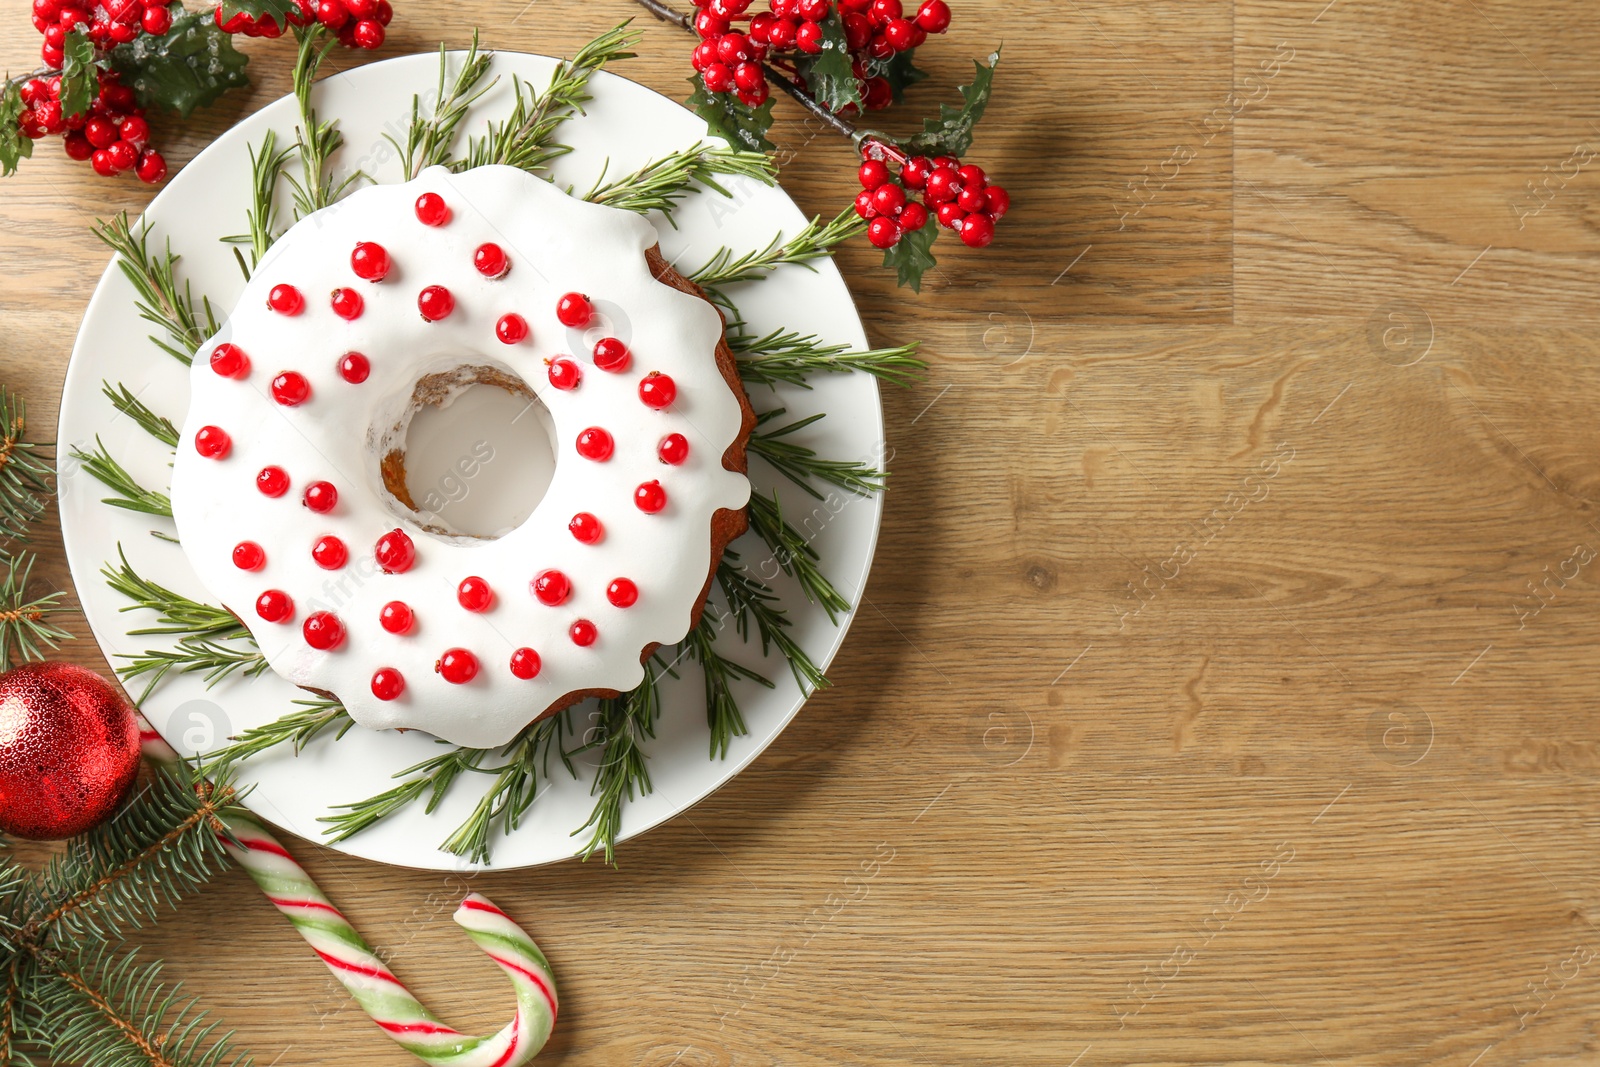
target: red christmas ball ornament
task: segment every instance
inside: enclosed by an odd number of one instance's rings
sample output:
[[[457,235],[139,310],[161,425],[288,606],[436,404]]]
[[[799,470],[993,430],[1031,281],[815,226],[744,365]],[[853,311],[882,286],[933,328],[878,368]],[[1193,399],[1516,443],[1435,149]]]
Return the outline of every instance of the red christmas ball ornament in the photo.
[[[140,763],[139,731],[133,711],[114,687],[87,669],[64,663],[31,663],[0,675],[0,818],[0,832],[32,839],[59,839],[83,833],[109,818],[133,786]]]

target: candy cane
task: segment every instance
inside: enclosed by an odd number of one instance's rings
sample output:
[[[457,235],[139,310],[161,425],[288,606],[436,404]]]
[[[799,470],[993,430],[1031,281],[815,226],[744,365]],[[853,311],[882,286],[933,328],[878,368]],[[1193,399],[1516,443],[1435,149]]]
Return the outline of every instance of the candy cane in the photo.
[[[510,1023],[488,1038],[463,1034],[444,1024],[412,995],[286,849],[254,816],[235,808],[222,820],[235,840],[225,843],[227,850],[299,932],[347,991],[386,1034],[422,1061],[436,1067],[518,1067],[536,1056],[550,1035],[558,1009],[556,986],[547,959],[523,930],[482,894],[470,893],[452,916],[479,948],[508,975],[515,991],[518,1011]],[[180,757],[141,719],[141,740],[146,757],[159,762],[172,762]]]

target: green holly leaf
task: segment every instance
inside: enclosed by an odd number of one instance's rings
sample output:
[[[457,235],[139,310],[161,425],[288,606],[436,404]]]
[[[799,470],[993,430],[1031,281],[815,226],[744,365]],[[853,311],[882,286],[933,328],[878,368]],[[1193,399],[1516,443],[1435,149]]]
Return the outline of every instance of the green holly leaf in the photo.
[[[894,104],[902,102],[906,90],[915,84],[924,80],[929,76],[927,72],[915,66],[913,59],[915,49],[908,49],[875,66],[872,73],[885,77],[891,86]]]
[[[288,16],[298,13],[297,5],[291,0],[224,0],[221,5],[224,22],[241,12],[255,20],[269,15],[281,27],[286,27]]]
[[[861,107],[862,101],[859,84],[854,72],[841,15],[835,10],[820,25],[823,31],[822,51],[816,55],[800,57],[795,65],[816,100],[831,111],[837,112],[852,104]]]
[[[884,266],[896,268],[897,274],[897,284],[920,293],[921,280],[925,271],[935,265],[936,260],[931,251],[931,246],[937,235],[937,225],[931,218],[921,229],[904,233],[895,245],[885,250]]]
[[[159,106],[175,110],[186,118],[195,108],[211,104],[228,89],[249,84],[244,69],[249,59],[234,47],[231,37],[216,26],[210,10],[177,18],[168,33],[157,38],[145,34],[132,43],[117,46],[111,53],[111,64],[135,92],[142,107]]]
[[[18,120],[25,108],[21,96],[19,84],[8,80],[0,92],[0,176],[8,176],[14,172],[22,158],[32,157],[33,141],[22,134],[18,127]]]
[[[971,85],[959,87],[964,106],[957,108],[941,104],[938,119],[924,119],[924,131],[907,141],[904,147],[913,152],[930,155],[946,154],[959,157],[965,156],[971,146],[974,129],[984,113],[991,91],[994,72],[1000,59],[1000,50],[988,56],[988,65],[975,61],[976,75]]]
[[[82,114],[88,110],[98,89],[98,82],[94,46],[83,29],[78,28],[68,35],[63,46],[64,55],[60,88],[60,99],[63,115],[70,116]]]
[[[770,98],[760,106],[752,108],[730,93],[711,93],[697,75],[690,79],[696,88],[687,101],[688,106],[705,121],[713,134],[723,137],[734,147],[752,151],[767,152],[775,146],[765,136],[773,123],[772,110],[774,101]]]

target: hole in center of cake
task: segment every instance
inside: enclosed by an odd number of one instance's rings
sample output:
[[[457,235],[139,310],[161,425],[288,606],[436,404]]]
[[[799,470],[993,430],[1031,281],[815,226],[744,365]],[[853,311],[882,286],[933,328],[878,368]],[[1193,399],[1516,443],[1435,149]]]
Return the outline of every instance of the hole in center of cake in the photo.
[[[549,412],[527,384],[512,373],[490,366],[467,366],[421,378],[413,390],[410,418],[396,447],[382,457],[382,476],[386,489],[407,508],[424,531],[444,536],[495,539],[518,527],[531,515],[550,485],[555,469],[554,425]]]

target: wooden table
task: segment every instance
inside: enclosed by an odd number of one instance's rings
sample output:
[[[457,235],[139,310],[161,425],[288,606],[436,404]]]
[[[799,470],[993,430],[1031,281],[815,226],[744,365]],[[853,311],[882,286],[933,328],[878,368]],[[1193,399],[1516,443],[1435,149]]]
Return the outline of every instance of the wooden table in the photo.
[[[876,342],[922,337],[932,368],[925,385],[884,394],[895,468],[876,573],[827,690],[749,771],[693,811],[621,849],[621,871],[575,863],[475,880],[527,923],[558,964],[565,1014],[542,1063],[637,1067],[779,1064],[1541,1064],[1598,1062],[1600,778],[1599,659],[1600,443],[1600,162],[1600,25],[1588,0],[1154,2],[969,0],[948,37],[923,50],[936,78],[914,92],[918,110],[952,96],[972,57],[1007,41],[997,97],[973,155],[1011,188],[1016,208],[989,251],[947,251],[920,297],[894,289],[863,242],[839,256]],[[231,874],[144,938],[268,1064],[361,1065],[408,1062],[352,1006],[245,878]],[[0,364],[47,434],[78,318],[106,257],[87,223],[149,195],[131,180],[105,181],[47,151],[0,188]],[[498,1026],[510,1002],[502,981],[444,920],[461,885],[442,876],[385,869],[296,841],[295,850],[438,1011],[462,1027]],[[382,55],[464,43],[479,23],[488,45],[564,54],[633,8],[608,2],[426,5],[407,0]],[[803,148],[783,179],[806,211],[833,212],[853,194],[848,149],[780,102],[780,141]],[[176,166],[238,117],[286,91],[287,50],[253,45],[256,82],[167,143]],[[646,18],[643,54],[624,73],[675,96],[684,92],[686,39]],[[21,70],[36,48],[21,0],[4,0],[4,61]],[[46,577],[69,580],[50,532]],[[65,654],[104,669],[92,641]]]

